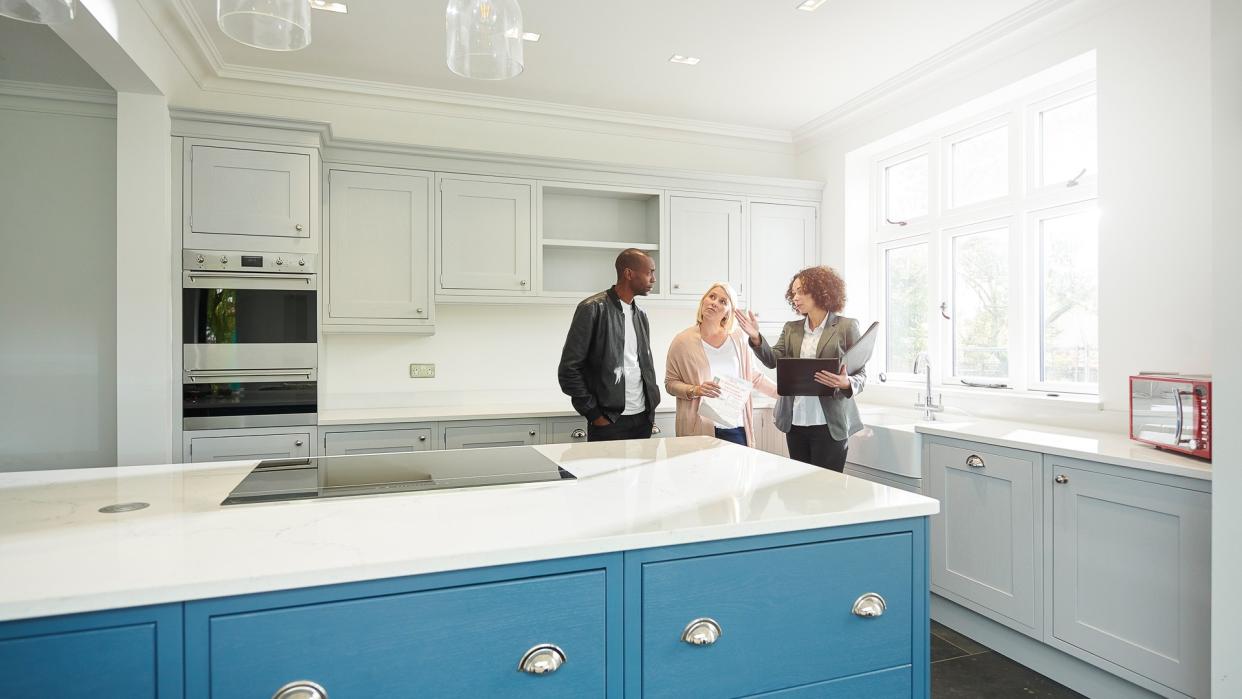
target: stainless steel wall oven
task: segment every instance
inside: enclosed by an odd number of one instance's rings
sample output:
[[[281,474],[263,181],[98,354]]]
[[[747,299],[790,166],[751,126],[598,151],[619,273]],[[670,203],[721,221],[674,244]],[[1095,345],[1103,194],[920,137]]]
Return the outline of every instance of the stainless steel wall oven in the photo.
[[[317,417],[317,280],[315,255],[186,250],[183,254],[183,292],[182,315],[183,355],[183,428],[188,429],[313,425]]]

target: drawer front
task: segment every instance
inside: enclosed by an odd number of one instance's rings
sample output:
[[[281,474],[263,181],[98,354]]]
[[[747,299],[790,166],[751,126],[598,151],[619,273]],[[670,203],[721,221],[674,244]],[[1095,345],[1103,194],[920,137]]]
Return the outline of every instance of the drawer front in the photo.
[[[913,540],[909,532],[644,564],[642,572],[642,696],[737,696],[800,686],[911,663],[913,638]],[[689,621],[706,617],[718,622],[722,632],[715,644],[694,646],[680,639]],[[855,600],[867,593],[878,593],[887,603],[881,616],[866,618],[853,614]]]
[[[444,428],[444,449],[460,449],[511,446],[534,445],[543,443],[543,422],[530,422],[528,423],[512,423],[500,425],[483,425],[448,427]]]
[[[193,463],[220,461],[304,458],[311,456],[312,434],[308,431],[295,433],[281,434],[243,435],[212,437],[195,437],[190,440],[189,460]]]
[[[1036,526],[1040,497],[1035,485],[1036,461],[977,448],[965,448],[936,443],[931,445],[931,460],[926,495],[940,500],[941,512],[931,518],[931,581],[933,586],[980,606],[985,614],[1027,633],[1039,632],[1038,600],[1041,564],[1040,529]]]
[[[569,418],[550,421],[549,443],[575,443],[586,442],[586,430],[587,424],[584,418]]]
[[[899,697],[913,697],[912,667],[904,666],[815,684],[753,695],[757,697],[776,697],[780,699],[807,699],[829,697],[836,699],[895,699]]]
[[[432,429],[428,428],[389,430],[333,432],[324,434],[324,454],[328,456],[363,454],[423,451],[432,449]]]
[[[288,682],[307,679],[320,685],[333,697],[537,696],[542,697],[604,696],[606,689],[606,610],[604,570],[584,572],[212,617],[209,623],[210,695],[213,699],[267,697]],[[557,671],[537,676],[517,670],[526,650],[545,642],[562,648],[568,660]]]

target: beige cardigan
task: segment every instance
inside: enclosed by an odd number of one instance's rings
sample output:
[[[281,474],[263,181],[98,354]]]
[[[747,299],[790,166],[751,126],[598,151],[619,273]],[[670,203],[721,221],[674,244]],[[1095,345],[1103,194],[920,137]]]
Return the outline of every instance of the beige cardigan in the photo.
[[[666,366],[665,388],[668,393],[676,398],[676,436],[714,435],[715,424],[698,414],[699,398],[690,395],[695,386],[712,378],[710,364],[702,345],[702,339],[697,324],[679,333],[673,340],[667,353]],[[746,346],[746,337],[736,328],[726,341],[732,343],[738,355],[741,378],[749,380],[764,394],[776,397],[776,385],[755,367],[752,361],[752,354]],[[752,427],[752,401],[748,398],[743,415],[744,426],[748,445],[753,447],[755,442]]]

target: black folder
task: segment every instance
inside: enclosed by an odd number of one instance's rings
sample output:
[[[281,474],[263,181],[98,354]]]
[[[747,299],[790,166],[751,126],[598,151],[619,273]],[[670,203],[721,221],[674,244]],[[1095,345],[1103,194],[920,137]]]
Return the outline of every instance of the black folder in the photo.
[[[777,393],[782,396],[816,396],[831,395],[834,389],[814,381],[814,374],[820,370],[838,374],[840,366],[838,358],[780,358],[777,362]],[[850,374],[855,374],[862,370],[872,355],[878,333],[878,322],[873,322],[854,345],[844,351],[844,358]]]

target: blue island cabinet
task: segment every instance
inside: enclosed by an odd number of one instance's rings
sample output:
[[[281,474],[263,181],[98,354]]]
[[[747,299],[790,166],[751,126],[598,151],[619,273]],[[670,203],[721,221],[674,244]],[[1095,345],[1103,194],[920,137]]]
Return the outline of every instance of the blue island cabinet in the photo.
[[[845,697],[922,699],[930,695],[927,522],[920,517],[906,519],[238,596],[0,624],[0,697],[7,699],[78,697],[148,697],[202,699],[347,699],[383,697]]]

